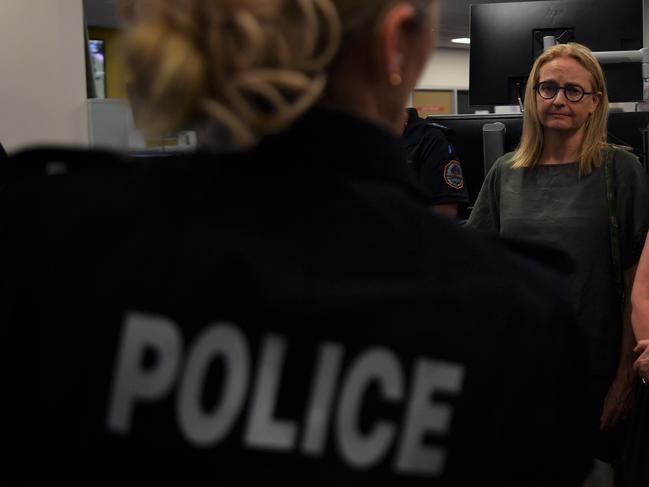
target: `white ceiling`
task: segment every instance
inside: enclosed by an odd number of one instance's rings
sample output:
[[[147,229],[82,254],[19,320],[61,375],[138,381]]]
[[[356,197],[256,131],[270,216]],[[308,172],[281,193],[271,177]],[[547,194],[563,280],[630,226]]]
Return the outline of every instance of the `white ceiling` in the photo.
[[[471,4],[502,3],[521,0],[444,0],[442,3],[442,15],[440,25],[439,45],[443,47],[447,47],[468,48],[465,46],[450,43],[451,39],[459,37],[469,37],[469,8]],[[117,0],[83,0],[85,9],[88,26],[116,28],[120,26],[116,14],[116,6]]]

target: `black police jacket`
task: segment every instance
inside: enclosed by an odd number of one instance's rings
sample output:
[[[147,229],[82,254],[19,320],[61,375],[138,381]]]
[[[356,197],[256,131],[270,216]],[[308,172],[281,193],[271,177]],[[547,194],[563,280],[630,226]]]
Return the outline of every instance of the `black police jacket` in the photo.
[[[225,155],[198,153],[143,161],[103,152],[35,150],[11,156],[0,196],[0,330],[3,395],[1,415],[6,474],[17,473],[23,484],[109,485],[116,482],[197,485],[486,485],[513,486],[578,485],[584,473],[584,442],[578,415],[580,360],[571,316],[557,277],[503,248],[431,214],[427,198],[410,185],[397,140],[380,128],[345,115],[315,109],[283,134],[268,138],[253,152]]]

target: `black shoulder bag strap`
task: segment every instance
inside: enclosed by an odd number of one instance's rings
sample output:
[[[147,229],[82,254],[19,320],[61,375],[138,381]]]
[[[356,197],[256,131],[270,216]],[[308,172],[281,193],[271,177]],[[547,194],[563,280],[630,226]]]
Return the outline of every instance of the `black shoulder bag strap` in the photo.
[[[612,262],[614,278],[620,304],[622,319],[624,319],[624,310],[626,297],[625,286],[622,268],[620,245],[620,234],[619,221],[617,213],[617,189],[615,173],[615,169],[613,165],[614,154],[616,149],[609,145],[606,150],[605,163],[605,174],[607,190],[608,212],[608,222]]]

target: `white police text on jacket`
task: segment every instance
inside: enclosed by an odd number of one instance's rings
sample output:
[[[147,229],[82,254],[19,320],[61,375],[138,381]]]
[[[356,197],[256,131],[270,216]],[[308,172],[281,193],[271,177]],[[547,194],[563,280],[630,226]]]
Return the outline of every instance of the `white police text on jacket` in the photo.
[[[443,436],[449,432],[453,411],[450,406],[435,400],[435,394],[460,395],[465,371],[462,365],[423,358],[413,360],[411,385],[407,391],[404,366],[397,355],[388,348],[370,347],[353,357],[346,370],[341,370],[346,347],[342,343],[323,342],[314,353],[315,367],[309,397],[305,397],[306,415],[300,422],[275,416],[285,357],[292,345],[282,335],[268,334],[262,339],[258,357],[252,357],[247,338],[241,328],[234,323],[218,322],[207,326],[189,346],[185,347],[180,327],[167,317],[131,312],[125,316],[115,367],[106,427],[114,434],[129,435],[133,427],[135,409],[141,404],[152,404],[174,393],[177,426],[186,441],[198,448],[213,447],[228,437],[242,414],[246,415],[241,441],[244,448],[290,453],[297,451],[306,456],[321,457],[327,447],[335,448],[341,461],[353,469],[370,469],[388,460],[398,474],[438,477],[444,470],[446,451],[425,439],[429,435]],[[370,430],[360,431],[360,416],[367,389],[371,384],[378,385],[382,401],[404,407],[401,425],[379,418],[372,418]],[[209,365],[216,360],[222,360],[226,367],[218,404],[210,410],[205,410],[202,401],[203,387]],[[144,368],[143,359],[147,350],[155,350],[157,357],[154,366]],[[393,451],[394,459],[386,458]],[[330,442],[329,430],[334,437]]]

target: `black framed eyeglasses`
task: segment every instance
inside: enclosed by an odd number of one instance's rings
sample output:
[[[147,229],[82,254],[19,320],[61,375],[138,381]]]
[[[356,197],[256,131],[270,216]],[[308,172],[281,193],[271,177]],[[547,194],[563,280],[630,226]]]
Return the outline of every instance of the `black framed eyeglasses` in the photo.
[[[585,92],[580,86],[568,84],[563,86],[553,82],[540,82],[533,88],[543,99],[551,99],[555,98],[560,90],[564,91],[565,98],[569,101],[574,103],[579,102],[587,95],[593,95],[597,92]]]

